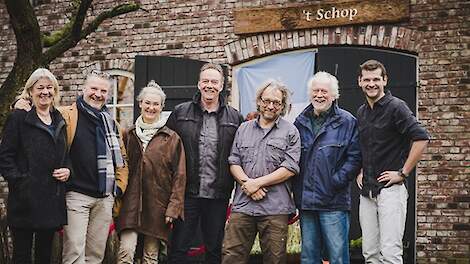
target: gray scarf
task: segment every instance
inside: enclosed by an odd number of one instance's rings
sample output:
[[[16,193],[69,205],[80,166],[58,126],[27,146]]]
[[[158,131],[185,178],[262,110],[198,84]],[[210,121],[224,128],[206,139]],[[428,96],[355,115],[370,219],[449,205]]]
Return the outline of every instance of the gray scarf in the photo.
[[[136,134],[142,143],[144,152],[148,144],[153,137],[158,131],[161,128],[165,125],[167,120],[165,118],[159,117],[161,118],[153,123],[145,123],[142,118],[142,116],[139,116],[136,121],[135,124],[136,130]]]

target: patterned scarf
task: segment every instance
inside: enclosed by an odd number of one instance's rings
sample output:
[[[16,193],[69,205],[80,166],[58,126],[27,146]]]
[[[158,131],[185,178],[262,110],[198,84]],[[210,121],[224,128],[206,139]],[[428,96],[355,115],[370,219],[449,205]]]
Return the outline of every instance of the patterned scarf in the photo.
[[[139,116],[136,121],[135,124],[136,130],[136,134],[141,141],[143,146],[143,150],[144,152],[149,142],[159,129],[165,125],[167,120],[165,118],[159,117],[161,118],[157,121],[153,123],[145,123],[143,120],[142,116]]]
[[[114,121],[108,112],[106,107],[104,107],[100,110],[93,108],[84,101],[83,96],[80,96],[77,100],[77,108],[83,113],[89,116],[96,126],[96,146],[98,175],[98,190],[101,194],[106,195],[112,194],[116,195],[115,176],[115,168],[122,167],[124,166],[124,160],[120,149],[118,129]]]

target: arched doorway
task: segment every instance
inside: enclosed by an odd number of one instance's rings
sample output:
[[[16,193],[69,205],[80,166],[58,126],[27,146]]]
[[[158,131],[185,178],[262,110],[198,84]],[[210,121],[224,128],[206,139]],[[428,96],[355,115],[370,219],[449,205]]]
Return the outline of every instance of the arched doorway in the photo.
[[[415,114],[417,109],[417,56],[410,54],[383,49],[348,46],[321,46],[311,51],[316,53],[311,58],[314,62],[314,70],[311,75],[319,71],[326,71],[338,77],[340,90],[339,106],[356,115],[357,110],[365,101],[364,96],[358,85],[357,80],[359,65],[369,59],[375,59],[381,61],[386,67],[389,79],[387,88],[394,95],[404,100]],[[252,79],[278,79],[280,76],[275,76],[277,71],[269,70],[272,65],[265,65],[270,59],[292,54],[292,52],[285,52],[258,59],[254,59],[234,66],[233,70],[234,87],[232,97],[239,102],[231,102],[235,105],[249,97],[254,101],[253,93],[257,86],[239,88],[236,80],[239,80],[238,71],[253,71],[248,73]],[[407,220],[404,238],[404,258],[406,263],[415,263],[416,212],[416,179],[414,171],[408,181],[409,198]],[[350,239],[357,239],[361,237],[361,233],[358,216],[359,200],[359,191],[354,181],[352,187],[352,199],[351,222]],[[309,72],[308,67],[297,67],[295,71],[281,70],[282,79],[302,79],[305,71]],[[298,84],[294,87],[288,87],[296,93],[300,93],[298,89],[306,89]],[[295,61],[290,63],[281,62],[279,67],[291,65],[296,65]],[[287,73],[297,76],[282,76]],[[306,49],[296,51],[308,51]],[[248,88],[251,92],[245,92]],[[303,62],[304,66],[308,64]]]

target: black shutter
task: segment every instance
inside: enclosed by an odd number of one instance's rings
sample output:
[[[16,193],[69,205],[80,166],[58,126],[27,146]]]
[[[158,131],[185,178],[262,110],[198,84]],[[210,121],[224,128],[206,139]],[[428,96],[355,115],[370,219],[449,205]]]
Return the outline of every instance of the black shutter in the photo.
[[[181,58],[162,56],[136,56],[135,61],[135,96],[136,98],[140,91],[150,80],[155,80],[163,89],[167,96],[164,111],[172,111],[177,104],[191,100],[197,89],[197,84],[199,77],[199,73],[201,66],[205,64],[205,61],[194,60],[185,58]],[[136,99],[134,102],[134,118],[138,118],[140,111]],[[227,82],[227,66],[222,66],[225,73],[225,85]]]

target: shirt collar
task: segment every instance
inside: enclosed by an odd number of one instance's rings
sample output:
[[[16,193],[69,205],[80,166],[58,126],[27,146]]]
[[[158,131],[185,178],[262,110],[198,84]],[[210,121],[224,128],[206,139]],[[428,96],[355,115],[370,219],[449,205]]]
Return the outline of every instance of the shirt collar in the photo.
[[[279,123],[282,117],[280,116],[279,116],[274,123],[273,127],[278,127],[279,125]],[[264,129],[261,126],[259,122],[260,116],[259,114],[258,117],[255,119],[255,123],[259,128]]]
[[[385,90],[385,95],[376,102],[375,104],[382,106],[386,105],[392,98],[392,95],[390,91],[388,89],[386,92]]]
[[[199,105],[200,107],[203,112],[203,113],[208,114],[214,114],[218,112],[220,109],[221,107],[220,100],[218,105],[217,108],[213,111],[209,112],[208,110],[204,108],[201,101],[200,100]]]
[[[334,111],[335,106],[335,102],[334,101],[330,108],[326,111],[323,112],[318,115],[315,114],[314,109],[315,108],[312,108],[311,115],[312,118],[317,119],[326,119],[332,115]]]

